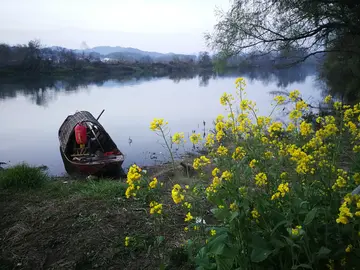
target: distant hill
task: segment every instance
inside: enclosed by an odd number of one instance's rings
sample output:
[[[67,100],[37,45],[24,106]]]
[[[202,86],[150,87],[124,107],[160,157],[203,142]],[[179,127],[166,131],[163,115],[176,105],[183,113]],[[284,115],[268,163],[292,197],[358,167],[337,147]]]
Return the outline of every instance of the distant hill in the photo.
[[[86,53],[84,54],[95,53],[100,54],[102,58],[120,59],[133,61],[137,61],[146,59],[149,61],[153,60],[158,61],[171,61],[176,57],[181,60],[184,59],[191,59],[195,60],[197,55],[190,55],[170,53],[163,53],[144,51],[134,48],[129,48],[117,46],[116,47],[106,46],[98,46],[93,48],[82,50],[73,50],[77,53]]]

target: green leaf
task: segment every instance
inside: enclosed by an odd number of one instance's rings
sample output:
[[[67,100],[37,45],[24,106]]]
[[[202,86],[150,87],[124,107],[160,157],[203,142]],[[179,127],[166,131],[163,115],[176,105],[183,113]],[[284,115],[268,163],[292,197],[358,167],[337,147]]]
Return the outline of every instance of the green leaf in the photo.
[[[272,251],[270,250],[265,249],[261,248],[255,248],[252,250],[251,257],[251,261],[256,263],[264,261],[270,255]]]
[[[216,258],[217,270],[231,270],[233,265],[234,260],[233,258],[231,259],[220,256],[216,256]]]
[[[286,220],[284,220],[282,221],[277,223],[276,225],[273,229],[271,234],[272,234],[282,225],[284,225],[290,223]]]
[[[251,245],[253,248],[251,255],[251,258],[252,262],[260,262],[266,259],[272,252],[268,247],[268,246],[265,239],[263,239],[260,235],[256,234],[253,234],[252,236],[252,240]]]
[[[317,256],[320,257],[326,257],[329,253],[330,255],[331,250],[323,246],[322,246],[318,252],[317,251]]]
[[[235,213],[234,211],[231,215],[229,222],[233,221],[233,220],[239,216],[239,212],[237,210]]]
[[[264,239],[258,234],[254,234],[253,233],[251,242],[250,246],[252,246],[254,248],[261,248],[266,250],[267,248],[268,250],[268,246],[265,239]]]
[[[315,217],[317,213],[317,208],[313,208],[310,212],[308,212],[306,216],[304,221],[304,225],[308,225],[312,222]]]
[[[299,268],[313,269],[310,265],[306,264],[301,264],[299,265],[294,266],[290,269],[295,270]]]

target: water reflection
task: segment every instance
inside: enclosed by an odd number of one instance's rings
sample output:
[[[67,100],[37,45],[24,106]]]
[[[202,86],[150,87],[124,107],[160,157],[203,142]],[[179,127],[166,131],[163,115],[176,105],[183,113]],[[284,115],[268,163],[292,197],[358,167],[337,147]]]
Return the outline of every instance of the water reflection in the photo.
[[[0,79],[0,99],[7,99],[15,98],[19,95],[27,97],[29,101],[39,106],[47,106],[56,99],[59,92],[64,92],[70,94],[80,91],[86,91],[90,86],[94,85],[99,87],[114,84],[118,86],[123,86],[136,85],[164,77],[160,77],[146,76],[113,78],[103,74],[89,76],[76,76],[70,77],[68,76],[59,78],[55,77],[4,78]],[[222,74],[218,74],[210,71],[205,71],[198,73],[174,73],[166,77],[177,84],[181,81],[191,80],[198,77],[200,87],[207,87],[211,79],[244,76],[250,81],[261,81],[265,87],[273,82],[280,88],[285,88],[294,83],[300,83],[305,81],[306,77],[315,74],[315,68],[301,65],[288,69],[274,69],[270,70],[254,69],[249,69],[242,71],[228,71]]]

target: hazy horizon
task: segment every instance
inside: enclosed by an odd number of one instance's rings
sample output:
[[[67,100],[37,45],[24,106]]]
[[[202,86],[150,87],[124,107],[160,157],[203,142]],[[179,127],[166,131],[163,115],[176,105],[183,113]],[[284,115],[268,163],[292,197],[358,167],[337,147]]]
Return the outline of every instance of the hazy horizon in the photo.
[[[216,22],[215,10],[218,8],[226,10],[230,2],[226,0],[200,0],[196,1],[184,0],[155,0],[151,1],[141,0],[128,1],[124,0],[90,0],[86,1],[54,0],[50,1],[42,0],[34,0],[30,1],[22,0],[13,1],[5,0],[0,0],[1,7],[0,12],[0,43],[14,44],[24,44],[33,39],[39,39],[44,46],[60,46],[72,49],[80,49],[83,41],[91,48],[98,46],[116,46],[137,48],[146,51],[154,51],[164,53],[174,52],[190,54],[209,49],[205,46],[204,33],[211,31]]]

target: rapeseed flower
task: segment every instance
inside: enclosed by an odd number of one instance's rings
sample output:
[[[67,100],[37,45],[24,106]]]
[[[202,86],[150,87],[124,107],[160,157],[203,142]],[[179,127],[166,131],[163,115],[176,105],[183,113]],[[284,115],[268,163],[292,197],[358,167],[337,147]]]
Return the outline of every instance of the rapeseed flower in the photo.
[[[175,133],[172,137],[172,142],[176,144],[181,144],[183,141],[185,144],[186,140],[185,142],[184,138],[185,137],[183,132],[179,132],[181,133]]]
[[[181,203],[184,199],[184,195],[182,193],[182,189],[180,185],[179,184],[175,184],[173,187],[172,192],[172,197],[173,201],[177,204]]]
[[[259,219],[261,215],[259,213],[255,207],[251,212],[252,218],[258,220]]]
[[[234,97],[230,94],[225,93],[221,96],[220,101],[221,105],[226,106],[227,104],[231,104],[231,101],[235,100],[234,99]]]
[[[267,177],[265,173],[261,172],[262,173],[258,173],[255,177],[255,184],[260,187],[266,185],[267,183]]]
[[[251,168],[254,168],[257,163],[257,160],[256,159],[252,159],[249,164],[250,169]]]
[[[161,214],[162,212],[162,204],[158,203],[154,201],[150,202],[150,214]]]
[[[228,154],[228,149],[225,147],[221,145],[220,145],[217,150],[217,154],[220,156],[224,156]]]
[[[195,170],[197,170],[209,164],[210,164],[210,160],[204,156],[200,156],[200,158],[198,158],[194,159],[193,166]]]
[[[274,99],[277,103],[279,105],[283,104],[286,100],[287,99],[283,96],[277,95],[279,96],[275,96]]]
[[[197,134],[193,133],[194,134],[190,135],[190,141],[194,144],[198,144],[202,139],[201,134]]]
[[[185,222],[188,222],[194,219],[190,212],[189,211],[186,215],[185,220]]]
[[[233,177],[233,174],[232,173],[228,171],[224,171],[222,174],[221,178],[228,181],[232,179],[231,178]]]
[[[299,97],[300,96],[300,92],[298,90],[294,90],[289,93],[289,97],[292,101],[296,101]]]
[[[153,178],[153,179],[149,184],[149,188],[152,189],[153,189],[157,186],[158,182],[157,178]]]
[[[246,153],[243,147],[237,147],[232,155],[232,159],[236,160],[240,160],[244,158],[246,154]]]
[[[151,123],[150,125],[150,129],[153,131],[159,131],[164,128],[164,126],[168,124],[168,122],[165,122],[163,118],[157,119],[159,118],[155,118]]]

